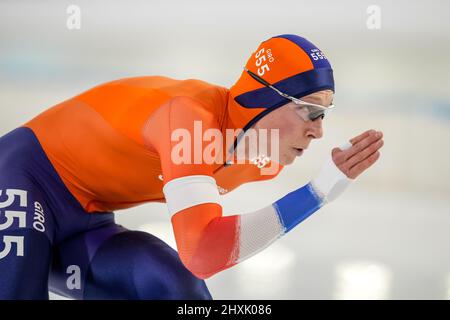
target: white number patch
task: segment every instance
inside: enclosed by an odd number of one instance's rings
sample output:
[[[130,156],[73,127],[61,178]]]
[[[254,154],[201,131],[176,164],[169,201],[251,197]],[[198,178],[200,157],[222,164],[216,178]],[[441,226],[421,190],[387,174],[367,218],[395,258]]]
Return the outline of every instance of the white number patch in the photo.
[[[315,61],[320,60],[327,59],[324,54],[320,50],[316,49],[311,49],[311,53],[310,54],[314,61],[315,59]]]
[[[267,62],[272,63],[275,59],[270,49],[265,50],[265,48],[261,48],[255,55],[256,60],[255,64],[257,68],[257,72],[259,76],[263,76],[264,75],[266,71],[270,71],[270,68]]]
[[[27,196],[27,191],[19,189],[6,189],[5,193],[8,198],[4,201],[0,202],[0,209],[5,209],[11,206],[15,201],[18,197],[19,202],[19,206],[25,208],[25,211],[9,210],[5,210],[4,217],[6,218],[6,222],[0,223],[0,231],[5,230],[12,226],[16,220],[19,228],[26,228],[26,218]],[[16,256],[24,256],[24,236],[13,236],[5,235],[1,238],[4,245],[4,249],[0,251],[0,259],[2,259],[9,255],[13,247],[13,244],[15,244],[16,252]],[[0,190],[0,197],[2,194],[3,190]]]

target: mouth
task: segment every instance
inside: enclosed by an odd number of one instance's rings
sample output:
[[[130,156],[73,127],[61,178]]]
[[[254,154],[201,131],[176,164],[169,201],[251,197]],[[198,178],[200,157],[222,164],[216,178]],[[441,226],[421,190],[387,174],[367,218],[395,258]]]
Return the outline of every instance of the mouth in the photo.
[[[293,147],[293,148],[295,151],[297,157],[301,156],[303,154],[304,150],[303,148],[299,148]]]

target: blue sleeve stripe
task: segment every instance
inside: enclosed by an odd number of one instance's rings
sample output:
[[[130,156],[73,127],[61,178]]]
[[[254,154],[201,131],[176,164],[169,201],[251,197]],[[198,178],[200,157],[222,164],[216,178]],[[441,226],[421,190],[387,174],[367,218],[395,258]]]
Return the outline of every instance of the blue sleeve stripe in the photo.
[[[273,203],[273,205],[277,212],[286,233],[307,218],[316,211],[323,205],[323,201],[314,191],[310,183],[290,193]]]

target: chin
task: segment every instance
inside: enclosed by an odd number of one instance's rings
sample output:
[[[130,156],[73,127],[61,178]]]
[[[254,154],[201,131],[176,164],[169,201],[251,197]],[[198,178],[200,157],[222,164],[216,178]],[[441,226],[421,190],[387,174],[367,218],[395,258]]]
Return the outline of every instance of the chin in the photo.
[[[295,157],[290,157],[286,156],[284,157],[280,157],[280,159],[279,164],[284,166],[289,165],[293,163],[295,159]]]

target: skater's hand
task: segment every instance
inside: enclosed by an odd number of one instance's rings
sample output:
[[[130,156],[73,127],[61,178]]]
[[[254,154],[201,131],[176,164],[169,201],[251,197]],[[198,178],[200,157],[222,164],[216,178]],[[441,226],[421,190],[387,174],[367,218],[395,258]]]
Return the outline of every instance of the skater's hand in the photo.
[[[371,166],[377,161],[380,155],[379,149],[383,146],[383,135],[381,131],[369,130],[355,137],[350,140],[352,147],[342,151],[339,147],[332,150],[332,158],[337,167],[350,179],[354,179]]]

